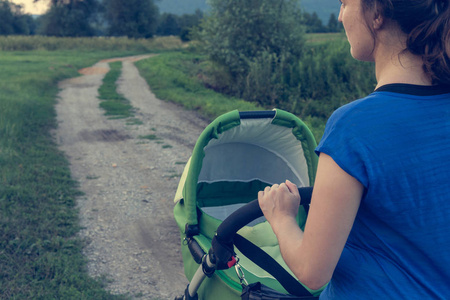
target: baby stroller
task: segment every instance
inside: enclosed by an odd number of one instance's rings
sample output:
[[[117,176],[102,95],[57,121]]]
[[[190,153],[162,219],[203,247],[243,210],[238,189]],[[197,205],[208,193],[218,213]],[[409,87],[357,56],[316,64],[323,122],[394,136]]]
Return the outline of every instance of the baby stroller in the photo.
[[[185,274],[190,283],[182,296],[175,299],[210,299],[217,300],[248,299],[312,299],[318,296],[322,290],[311,290],[301,284],[294,276],[282,259],[276,238],[269,224],[265,220],[256,200],[258,191],[263,190],[266,186],[282,182],[288,179],[299,187],[303,201],[297,217],[300,228],[304,227],[309,206],[306,199],[310,198],[317,165],[317,157],[314,151],[317,143],[306,125],[294,115],[279,109],[271,111],[238,112],[233,111],[220,116],[209,125],[200,136],[182,175],[175,198],[174,216],[181,233],[181,247]]]

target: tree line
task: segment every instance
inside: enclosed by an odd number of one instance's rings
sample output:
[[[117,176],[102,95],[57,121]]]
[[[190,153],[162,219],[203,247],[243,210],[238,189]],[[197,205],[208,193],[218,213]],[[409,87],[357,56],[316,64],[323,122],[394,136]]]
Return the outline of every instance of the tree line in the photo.
[[[342,23],[338,22],[336,15],[332,13],[330,16],[326,25],[324,25],[322,21],[318,16],[316,12],[314,12],[311,14],[307,12],[303,12],[302,19],[302,23],[305,27],[307,33],[324,33],[339,32],[343,31]]]
[[[198,11],[193,14],[186,14],[181,16],[170,14],[160,14],[158,8],[153,0],[51,0],[49,9],[43,16],[31,16],[23,13],[22,7],[7,0],[0,0],[0,35],[23,35],[36,34],[48,36],[65,37],[116,36],[126,36],[130,38],[150,38],[156,35],[177,35],[187,41],[190,28],[198,25],[203,17],[202,12]],[[37,2],[42,0],[34,0]]]
[[[176,15],[169,13],[160,14],[158,9],[153,0],[51,0],[49,9],[43,16],[35,17],[22,13],[22,7],[7,0],[0,0],[0,35],[31,35],[35,34],[60,37],[103,36],[127,36],[131,38],[150,38],[156,35],[162,36],[171,35],[179,36],[184,41],[190,40],[190,31],[202,22],[204,15],[202,11],[198,10],[193,14]],[[335,15],[331,14],[327,25],[323,24],[316,13],[303,12],[299,22],[306,28],[306,32],[316,33],[321,32],[338,32],[342,29]],[[34,0],[38,2],[43,0]]]
[[[35,34],[35,24],[33,19],[31,15],[22,14],[21,10],[21,6],[15,4],[7,1],[0,1],[0,34],[4,35],[8,35],[15,34],[22,35]]]

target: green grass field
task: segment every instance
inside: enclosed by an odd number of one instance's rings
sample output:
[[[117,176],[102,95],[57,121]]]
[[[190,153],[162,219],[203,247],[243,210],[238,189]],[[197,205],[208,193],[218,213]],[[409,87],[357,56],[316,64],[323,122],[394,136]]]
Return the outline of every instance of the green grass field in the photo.
[[[342,40],[346,40],[346,36],[345,33],[311,33],[306,35],[306,42],[310,45],[314,46],[315,45],[319,45],[330,42],[331,41]]]
[[[247,110],[257,110],[262,108],[253,103],[248,102],[240,99],[229,97],[205,88],[201,82],[197,77],[200,68],[204,68],[206,66],[198,63],[205,59],[195,53],[179,52],[164,53],[149,59],[137,62],[136,64],[141,74],[147,81],[155,94],[159,99],[172,101],[178,103],[191,110],[196,110],[211,120],[224,113],[237,109],[244,111]]]
[[[120,51],[122,52],[127,51],[143,53],[165,51],[182,48],[182,43],[177,37],[160,37],[153,39],[129,39],[125,37],[103,37],[81,38],[74,38],[68,37],[64,38],[35,36],[0,36],[0,51],[22,51],[41,50],[56,51],[67,50],[90,51],[111,51],[115,52]]]
[[[103,289],[103,283],[88,276],[85,259],[82,254],[83,242],[75,236],[79,229],[77,211],[75,207],[75,197],[80,193],[71,177],[67,161],[58,149],[50,132],[56,126],[54,105],[56,100],[58,80],[78,76],[77,70],[91,65],[104,58],[128,55],[133,52],[91,51],[39,51],[21,52],[0,52],[0,234],[0,298],[5,299],[121,299],[125,297],[112,296]]]

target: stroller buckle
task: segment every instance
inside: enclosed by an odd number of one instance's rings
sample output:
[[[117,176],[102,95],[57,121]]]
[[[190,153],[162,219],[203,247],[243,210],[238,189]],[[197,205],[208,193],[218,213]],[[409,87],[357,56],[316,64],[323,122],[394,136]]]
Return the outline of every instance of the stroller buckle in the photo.
[[[240,281],[241,285],[249,286],[248,285],[248,283],[246,279],[245,280],[245,275],[239,263],[239,259],[240,258],[236,257],[237,260],[235,266],[235,270],[238,277]]]
[[[237,262],[236,258],[234,257],[236,256],[232,256],[230,260],[229,262],[228,260],[227,266],[228,264],[228,268],[230,268],[236,264]]]

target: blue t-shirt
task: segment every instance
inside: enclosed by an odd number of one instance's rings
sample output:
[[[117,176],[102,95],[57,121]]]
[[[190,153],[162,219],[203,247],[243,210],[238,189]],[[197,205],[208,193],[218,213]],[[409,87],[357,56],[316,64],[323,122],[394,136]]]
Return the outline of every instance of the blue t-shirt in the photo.
[[[329,119],[322,139],[316,151],[329,154],[340,167],[363,184],[365,191],[354,224],[331,281],[319,299],[450,299],[450,87],[429,87],[394,84],[385,86],[364,98],[339,108]]]

